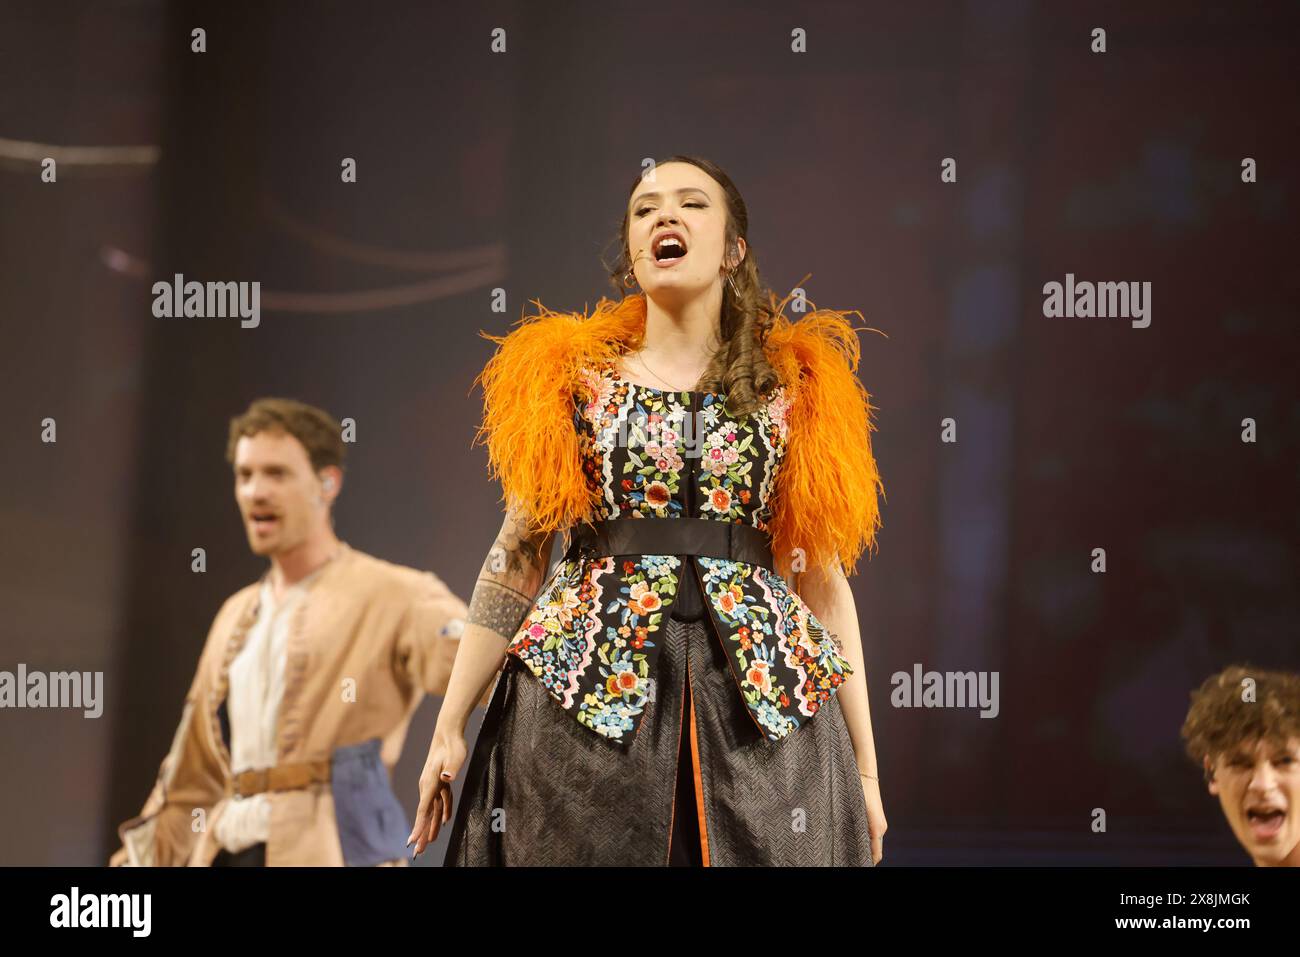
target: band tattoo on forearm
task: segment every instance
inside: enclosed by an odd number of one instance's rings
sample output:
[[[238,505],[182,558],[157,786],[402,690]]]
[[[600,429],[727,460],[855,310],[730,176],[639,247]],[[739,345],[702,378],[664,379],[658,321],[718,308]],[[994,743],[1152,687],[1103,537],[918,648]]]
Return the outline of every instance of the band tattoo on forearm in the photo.
[[[507,639],[513,637],[532,606],[532,599],[517,590],[488,578],[480,578],[476,584],[469,606],[469,623],[484,627]]]
[[[507,527],[498,535],[483,565],[469,605],[469,622],[486,628],[508,639],[513,636],[531,608],[533,596],[525,594],[513,585],[523,584],[525,588],[542,573],[545,558],[541,553],[545,538],[520,531],[526,526],[522,519],[517,519],[514,527]]]

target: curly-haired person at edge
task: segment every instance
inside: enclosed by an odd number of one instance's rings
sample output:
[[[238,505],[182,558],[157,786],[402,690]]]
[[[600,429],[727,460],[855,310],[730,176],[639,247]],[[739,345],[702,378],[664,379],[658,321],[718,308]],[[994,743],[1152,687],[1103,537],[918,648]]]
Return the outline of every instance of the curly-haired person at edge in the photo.
[[[1300,675],[1236,665],[1208,678],[1195,693],[1181,731],[1188,756],[1201,767],[1209,794],[1218,797],[1225,819],[1239,843],[1257,866],[1300,866]]]

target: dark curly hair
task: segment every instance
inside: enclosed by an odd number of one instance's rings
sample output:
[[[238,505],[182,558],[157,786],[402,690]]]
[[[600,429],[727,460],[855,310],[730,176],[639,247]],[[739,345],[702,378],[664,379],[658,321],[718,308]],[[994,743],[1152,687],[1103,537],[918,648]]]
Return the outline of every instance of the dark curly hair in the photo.
[[[1252,668],[1248,665],[1232,665],[1205,680],[1198,690],[1191,693],[1191,705],[1181,729],[1188,756],[1198,765],[1208,757],[1211,762],[1243,743],[1262,740],[1285,746],[1289,739],[1300,737],[1300,675]],[[1243,701],[1243,682],[1246,678],[1255,682],[1255,701]]]
[[[762,283],[754,250],[748,239],[748,212],[743,197],[727,173],[713,162],[696,156],[675,155],[655,162],[657,167],[672,162],[688,163],[704,171],[722,187],[726,203],[725,250],[734,251],[737,238],[745,238],[747,245],[746,257],[731,272],[730,281],[723,280],[720,330],[721,346],[695,385],[696,390],[726,393],[727,412],[736,417],[757,410],[766,395],[780,384],[778,376],[768,361],[764,346],[775,316],[771,303],[774,298],[770,290]],[[633,269],[628,240],[629,211],[625,208],[618,235],[610,244],[616,243],[620,251],[613,263],[604,263],[612,284],[622,297],[628,291],[623,278]],[[642,181],[639,173],[628,191],[629,197]],[[633,349],[641,343],[630,343]]]

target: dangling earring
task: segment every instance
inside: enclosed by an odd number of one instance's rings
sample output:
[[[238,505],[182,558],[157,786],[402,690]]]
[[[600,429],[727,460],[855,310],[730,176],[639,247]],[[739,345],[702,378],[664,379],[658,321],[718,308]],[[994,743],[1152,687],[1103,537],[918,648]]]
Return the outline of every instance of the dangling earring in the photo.
[[[736,270],[739,266],[739,260],[737,260],[737,265],[731,268],[727,273],[727,281],[731,288],[734,296],[738,299],[741,298],[733,277]],[[733,244],[733,251],[738,257],[739,253],[739,248],[737,244]]]
[[[624,287],[629,289],[634,287],[636,284],[636,280],[633,271],[629,270],[623,277],[623,283]]]

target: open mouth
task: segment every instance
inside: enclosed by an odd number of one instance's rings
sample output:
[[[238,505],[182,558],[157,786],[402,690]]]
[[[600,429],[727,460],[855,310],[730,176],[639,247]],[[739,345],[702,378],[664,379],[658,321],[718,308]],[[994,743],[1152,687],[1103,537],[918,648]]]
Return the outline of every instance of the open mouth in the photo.
[[[250,521],[255,531],[259,533],[264,534],[274,529],[280,519],[274,513],[258,511],[250,514]]]
[[[683,238],[678,234],[670,232],[663,234],[656,238],[652,247],[652,253],[657,264],[663,266],[671,265],[682,260],[688,251]]]
[[[1286,817],[1285,811],[1279,808],[1253,808],[1247,810],[1247,820],[1250,828],[1256,839],[1267,840],[1277,836],[1281,829]]]

